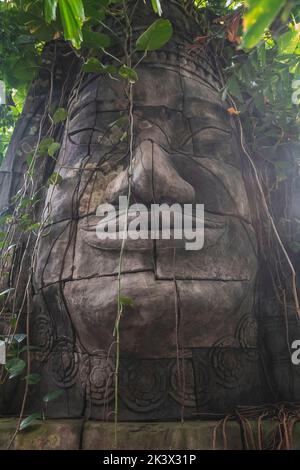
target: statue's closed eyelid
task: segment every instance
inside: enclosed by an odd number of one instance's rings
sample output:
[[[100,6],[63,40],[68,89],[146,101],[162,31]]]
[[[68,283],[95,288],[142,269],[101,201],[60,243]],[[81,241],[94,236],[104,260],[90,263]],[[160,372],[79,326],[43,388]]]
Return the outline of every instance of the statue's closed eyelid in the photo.
[[[203,143],[215,143],[219,141],[223,141],[224,139],[228,140],[232,138],[232,133],[228,130],[213,126],[208,126],[200,129],[198,129],[190,134],[188,136],[182,143],[182,147],[190,143],[193,138],[197,136],[198,138],[203,139]],[[214,132],[213,139],[209,134],[210,130]]]

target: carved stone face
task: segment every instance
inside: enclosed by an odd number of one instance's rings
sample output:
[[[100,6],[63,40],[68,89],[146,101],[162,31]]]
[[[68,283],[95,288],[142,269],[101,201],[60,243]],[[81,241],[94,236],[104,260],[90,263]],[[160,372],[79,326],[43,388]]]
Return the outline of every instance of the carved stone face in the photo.
[[[133,300],[133,306],[125,308],[120,325],[121,366],[120,371],[121,419],[176,418],[183,405],[186,417],[200,413],[228,411],[238,403],[250,403],[257,400],[256,334],[253,307],[256,268],[256,245],[241,167],[240,153],[235,132],[225,103],[221,101],[215,80],[183,54],[161,53],[150,55],[138,69],[139,80],[133,87],[133,143],[132,202],[140,202],[148,206],[153,203],[199,203],[205,205],[205,244],[201,251],[186,251],[182,242],[171,240],[130,241],[126,245],[122,263],[121,294]],[[63,177],[60,183],[49,188],[44,213],[46,226],[39,245],[35,281],[37,292],[35,298],[37,339],[44,351],[41,357],[54,383],[65,388],[76,387],[86,392],[83,399],[92,402],[92,416],[100,417],[104,406],[110,406],[113,399],[113,377],[115,350],[113,333],[117,312],[118,276],[121,242],[102,241],[97,238],[95,227],[99,220],[95,213],[97,206],[105,201],[115,204],[120,196],[128,194],[128,101],[123,82],[97,76],[85,80],[70,102],[69,117],[55,171]]]

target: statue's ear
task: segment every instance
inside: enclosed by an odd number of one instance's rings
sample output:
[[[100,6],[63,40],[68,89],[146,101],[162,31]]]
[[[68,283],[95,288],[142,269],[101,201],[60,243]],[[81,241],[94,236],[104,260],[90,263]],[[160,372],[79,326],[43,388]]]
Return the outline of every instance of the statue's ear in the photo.
[[[28,156],[34,152],[38,139],[38,127],[37,123],[41,118],[40,110],[42,102],[37,99],[33,101],[29,94],[25,103],[24,110],[16,125],[7,151],[0,170],[0,212],[8,208],[9,212],[13,205],[13,198],[21,187],[26,172],[28,168]]]

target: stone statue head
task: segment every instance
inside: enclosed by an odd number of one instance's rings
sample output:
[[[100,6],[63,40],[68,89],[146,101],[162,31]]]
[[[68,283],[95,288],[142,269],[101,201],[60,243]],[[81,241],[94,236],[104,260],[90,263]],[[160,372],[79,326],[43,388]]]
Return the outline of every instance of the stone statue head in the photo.
[[[115,369],[118,361],[119,420],[132,420],[193,418],[204,415],[222,415],[230,412],[238,405],[260,404],[264,396],[257,342],[255,303],[255,283],[257,271],[257,250],[244,172],[239,132],[228,110],[230,105],[221,98],[222,83],[214,59],[206,48],[191,52],[187,46],[191,40],[185,28],[191,20],[185,18],[171,41],[161,50],[149,53],[137,66],[138,81],[131,88],[126,81],[99,74],[77,74],[67,105],[68,116],[61,139],[61,147],[53,171],[60,176],[56,184],[49,187],[43,205],[41,219],[43,228],[38,242],[34,272],[34,289],[31,334],[33,344],[39,348],[33,355],[33,368],[41,373],[42,380],[33,398],[33,403],[50,389],[60,388],[66,391],[48,413],[54,416],[78,416],[84,413],[93,418],[106,419],[113,415],[115,396]],[[96,210],[100,204],[109,203],[115,206],[118,220],[118,197],[128,195],[130,189],[130,203],[142,204],[148,208],[153,204],[204,204],[204,247],[199,250],[185,250],[184,240],[165,239],[127,240],[120,260],[122,241],[98,239],[96,228],[100,220]],[[118,345],[115,330],[118,308],[118,294],[126,299],[120,320]],[[133,66],[141,58],[133,56]]]

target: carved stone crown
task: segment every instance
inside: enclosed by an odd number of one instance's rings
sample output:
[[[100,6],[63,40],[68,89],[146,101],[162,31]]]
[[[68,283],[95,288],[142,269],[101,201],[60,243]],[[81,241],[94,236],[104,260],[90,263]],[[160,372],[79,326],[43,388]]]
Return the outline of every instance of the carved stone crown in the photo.
[[[177,44],[173,41],[170,47],[165,47],[161,50],[148,53],[143,60],[143,63],[156,67],[164,67],[171,68],[175,70],[181,70],[182,72],[200,79],[206,83],[209,83],[216,91],[220,91],[222,84],[215,67],[212,66],[212,59],[209,52],[204,49],[202,50],[189,50],[189,44],[177,43]],[[140,58],[140,55],[133,58],[133,63],[137,63]]]

